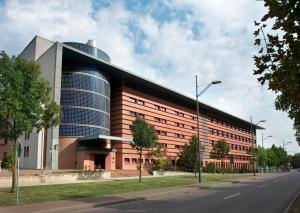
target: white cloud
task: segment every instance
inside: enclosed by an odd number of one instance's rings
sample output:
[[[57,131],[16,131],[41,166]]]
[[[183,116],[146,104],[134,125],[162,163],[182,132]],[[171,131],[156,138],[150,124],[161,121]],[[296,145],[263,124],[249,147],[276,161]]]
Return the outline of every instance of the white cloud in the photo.
[[[98,11],[93,11],[91,1],[36,1],[7,1],[4,6],[0,8],[0,49],[6,50],[11,54],[18,54],[33,37],[38,34],[51,40],[85,42],[91,38],[97,40],[97,46],[107,52],[111,57],[113,63],[131,71],[149,78],[186,94],[194,96],[194,75],[198,74],[200,83],[206,83],[212,80],[222,80],[223,84],[212,87],[201,98],[204,102],[245,119],[252,115],[255,121],[261,119],[267,119],[265,135],[270,134],[275,136],[269,141],[282,145],[282,139],[294,141],[291,121],[287,118],[286,113],[275,111],[273,104],[275,95],[259,85],[252,74],[253,64],[252,56],[255,51],[253,44],[253,20],[262,16],[265,12],[261,2],[250,0],[216,0],[212,1],[196,0],[175,1],[165,0],[167,7],[177,11],[183,8],[190,8],[191,12],[185,16],[185,20],[176,19],[161,22],[153,17],[154,9],[149,8],[151,12],[141,15],[127,10],[121,1],[114,2]],[[145,38],[141,43],[146,52],[137,52],[135,48],[136,37],[129,27],[131,22],[135,23],[140,31],[144,32]],[[199,22],[199,35],[195,36],[193,26]],[[295,144],[291,146],[295,152],[299,151],[299,147]],[[161,7],[165,6],[161,3]]]

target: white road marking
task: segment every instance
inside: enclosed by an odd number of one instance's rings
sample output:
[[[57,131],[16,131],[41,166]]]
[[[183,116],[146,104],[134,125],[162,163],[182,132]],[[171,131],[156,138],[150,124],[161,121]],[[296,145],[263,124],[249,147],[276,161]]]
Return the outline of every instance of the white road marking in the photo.
[[[224,200],[227,199],[238,196],[239,195],[241,194],[239,193],[235,194],[224,198]]]
[[[258,188],[261,188],[267,186],[265,185],[262,185],[258,186]]]

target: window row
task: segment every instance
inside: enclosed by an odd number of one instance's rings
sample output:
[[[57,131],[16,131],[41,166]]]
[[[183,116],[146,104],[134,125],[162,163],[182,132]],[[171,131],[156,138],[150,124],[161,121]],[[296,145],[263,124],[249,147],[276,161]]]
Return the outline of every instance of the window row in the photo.
[[[210,129],[210,133],[214,135],[220,136],[233,139],[245,142],[249,142],[249,143],[251,142],[251,138],[246,137],[238,135],[232,133],[224,132],[224,131],[211,128]],[[253,139],[253,142],[256,143],[256,141],[257,140]]]
[[[221,125],[225,127],[229,127],[229,128],[244,132],[249,133],[250,135],[251,130],[249,129],[237,126],[228,122],[226,122],[222,120],[214,118],[211,117],[210,120],[210,122],[215,123]],[[255,134],[255,131],[253,131],[253,134]]]
[[[136,103],[136,104],[144,106],[145,104],[145,102],[141,100],[135,98],[129,97],[128,100],[129,102]]]
[[[134,164],[138,164],[139,159],[135,158],[130,158],[132,159],[128,158],[124,158],[125,165],[126,164],[131,164],[129,163]],[[154,160],[152,159],[141,159],[141,162],[147,164],[149,164],[151,161],[153,164]]]
[[[145,117],[145,115],[144,114],[131,111],[129,111],[129,115],[137,118],[141,118],[144,119]]]
[[[228,143],[229,147],[230,145],[231,150],[235,150],[246,151],[250,149],[250,147],[240,145]],[[212,146],[216,145],[217,141],[211,140],[211,146]]]
[[[166,119],[158,118],[159,117],[154,117],[154,120],[157,122],[166,124],[167,123]]]

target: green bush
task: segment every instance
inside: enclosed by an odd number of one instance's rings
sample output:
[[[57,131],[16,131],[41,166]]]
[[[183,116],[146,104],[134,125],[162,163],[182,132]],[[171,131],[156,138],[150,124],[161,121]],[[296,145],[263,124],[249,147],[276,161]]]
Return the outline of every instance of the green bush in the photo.
[[[156,159],[154,160],[152,170],[158,170],[169,171],[173,171],[174,169],[173,165],[171,163],[168,159],[164,158],[160,159]]]
[[[215,173],[216,172],[216,168],[214,164],[211,162],[209,162],[206,167],[203,167],[203,171],[209,173]]]

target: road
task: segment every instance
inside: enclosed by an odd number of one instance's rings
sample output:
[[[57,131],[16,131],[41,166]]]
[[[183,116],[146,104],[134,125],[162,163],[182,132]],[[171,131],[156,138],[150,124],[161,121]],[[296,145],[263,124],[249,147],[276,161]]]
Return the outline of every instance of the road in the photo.
[[[250,178],[241,182],[224,184],[208,187],[200,187],[200,191],[199,189],[188,191],[178,194],[172,194],[135,202],[126,203],[80,211],[89,213],[108,212],[154,212],[158,213],[163,212],[199,212],[203,213],[207,212],[218,213],[216,212],[229,213],[283,213],[288,205],[300,188],[300,173],[295,172],[271,177],[264,179],[258,179]]]

